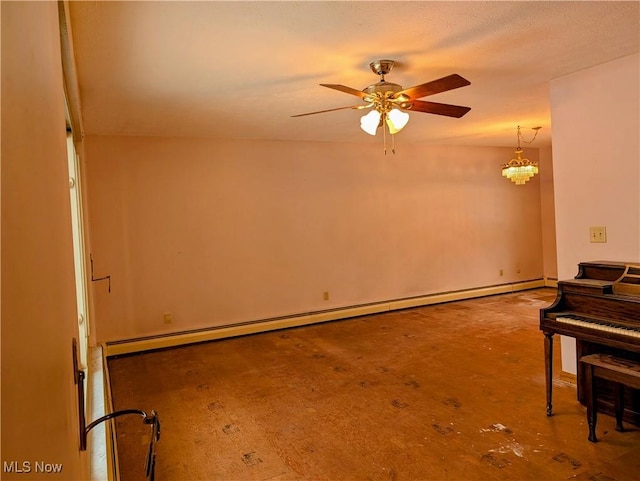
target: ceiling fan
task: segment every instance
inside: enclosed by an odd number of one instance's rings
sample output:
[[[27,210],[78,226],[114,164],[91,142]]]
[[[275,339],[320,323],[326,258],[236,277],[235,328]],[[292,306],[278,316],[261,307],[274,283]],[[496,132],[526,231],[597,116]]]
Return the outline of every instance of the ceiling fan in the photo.
[[[380,81],[360,90],[337,84],[320,84],[321,86],[330,88],[359,97],[363,100],[363,104],[353,105],[295,115],[291,117],[298,117],[348,109],[373,109],[361,118],[361,128],[370,135],[375,135],[378,128],[386,122],[389,132],[393,135],[402,129],[410,119],[406,111],[411,111],[427,113],[459,118],[465,115],[472,108],[462,106],[424,101],[418,99],[428,96],[469,85],[469,81],[457,74],[452,74],[442,78],[404,89],[401,85],[385,81],[385,75],[389,73],[395,64],[393,60],[378,60],[370,63],[371,70],[380,77]]]

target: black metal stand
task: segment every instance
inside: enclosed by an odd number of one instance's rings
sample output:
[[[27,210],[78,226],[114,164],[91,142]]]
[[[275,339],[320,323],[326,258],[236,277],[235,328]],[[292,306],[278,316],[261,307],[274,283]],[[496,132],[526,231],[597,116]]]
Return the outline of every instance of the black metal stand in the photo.
[[[151,425],[151,437],[145,463],[145,475],[152,481],[154,480],[155,464],[156,452],[155,454],[156,444],[160,438],[160,422],[157,413],[152,410],[150,415],[144,411],[135,409],[127,409],[114,412],[101,417],[86,425],[84,404],[85,400],[84,389],[84,381],[85,375],[84,371],[79,368],[77,352],[77,341],[74,337],[72,340],[72,349],[74,376],[74,382],[77,386],[78,396],[79,422],[80,450],[85,451],[87,447],[87,439],[89,431],[102,422],[122,416],[127,415],[137,415],[141,416],[144,424]]]

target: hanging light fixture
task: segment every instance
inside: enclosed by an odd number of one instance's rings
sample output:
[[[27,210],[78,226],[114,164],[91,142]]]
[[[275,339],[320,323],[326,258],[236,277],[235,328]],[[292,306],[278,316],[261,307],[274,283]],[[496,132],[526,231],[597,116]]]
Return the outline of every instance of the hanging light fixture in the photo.
[[[520,145],[520,141],[523,140],[523,142],[530,143],[536,138],[537,134],[541,127],[536,127],[532,129],[536,131],[534,135],[529,141],[524,140],[521,135],[520,126],[517,126],[517,147],[515,153],[515,158],[513,158],[507,163],[502,166],[502,175],[517,185],[523,185],[536,174],[538,173],[538,163],[522,157],[523,151]]]

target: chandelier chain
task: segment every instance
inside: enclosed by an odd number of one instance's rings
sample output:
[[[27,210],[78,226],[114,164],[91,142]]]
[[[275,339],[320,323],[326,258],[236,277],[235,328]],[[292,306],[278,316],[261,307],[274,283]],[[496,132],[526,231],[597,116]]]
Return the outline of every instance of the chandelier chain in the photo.
[[[526,140],[522,137],[521,130],[520,126],[517,127],[518,148],[519,150],[520,148],[520,140],[525,143],[529,144],[533,142],[537,136],[538,133],[541,128],[542,127],[535,127],[531,129],[535,131],[535,132],[533,136],[530,140]]]

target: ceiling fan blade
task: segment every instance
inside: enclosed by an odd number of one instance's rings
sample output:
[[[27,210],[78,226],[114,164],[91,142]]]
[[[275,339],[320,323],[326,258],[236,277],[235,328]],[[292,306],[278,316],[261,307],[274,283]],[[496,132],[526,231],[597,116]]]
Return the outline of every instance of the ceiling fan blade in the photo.
[[[320,84],[321,86],[331,88],[346,93],[357,96],[361,98],[364,98],[369,95],[360,90],[349,87],[343,85],[335,84]]]
[[[373,106],[373,104],[361,104],[363,105],[358,105],[348,106],[330,109],[312,112],[294,115],[291,116],[293,117],[298,117],[311,115],[335,111],[349,109],[362,109],[369,108]]]
[[[452,117],[459,118],[465,115],[465,114],[472,109],[469,107],[453,105],[417,100],[413,100],[411,106],[406,108],[406,110],[428,113]]]
[[[416,99],[435,94],[470,85],[469,81],[457,74],[451,74],[451,75],[432,81],[405,89],[395,93],[392,98],[398,98],[403,95],[407,96],[412,99]]]

